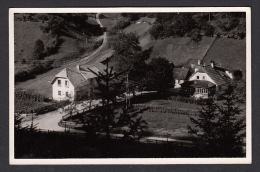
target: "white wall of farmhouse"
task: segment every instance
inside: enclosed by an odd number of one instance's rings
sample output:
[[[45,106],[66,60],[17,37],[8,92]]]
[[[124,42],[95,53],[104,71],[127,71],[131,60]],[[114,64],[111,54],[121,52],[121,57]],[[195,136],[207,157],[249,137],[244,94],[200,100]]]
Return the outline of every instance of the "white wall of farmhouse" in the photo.
[[[180,84],[184,83],[184,80],[181,80],[175,79],[175,84],[174,88],[180,88],[182,86]]]
[[[69,80],[70,79],[64,78],[57,78],[55,82],[53,83],[52,87],[53,99],[56,100],[61,101],[59,100],[64,100],[68,99],[68,96],[72,98],[74,98],[75,92],[74,86],[72,84]]]
[[[208,75],[209,74],[205,73],[198,72],[196,73],[189,78],[189,81],[198,80],[203,80],[211,82],[217,85]]]

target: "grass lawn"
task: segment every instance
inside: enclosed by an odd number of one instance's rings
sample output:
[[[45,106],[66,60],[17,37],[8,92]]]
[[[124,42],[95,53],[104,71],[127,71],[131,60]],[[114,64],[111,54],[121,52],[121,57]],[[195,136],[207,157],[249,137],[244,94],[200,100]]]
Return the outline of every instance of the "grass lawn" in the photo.
[[[192,137],[188,132],[187,125],[191,125],[189,126],[194,127],[196,126],[190,121],[190,119],[188,115],[177,114],[171,113],[151,112],[148,110],[138,115],[141,116],[147,122],[148,126],[148,131],[152,133],[155,137],[156,136],[166,137],[163,135],[170,134],[170,138],[184,139],[188,139]],[[144,104],[146,104],[150,106],[160,106],[171,107],[173,108],[177,107],[181,109],[187,109],[196,110],[201,108],[201,106],[200,105],[185,103],[169,100],[153,100],[151,101]],[[244,110],[240,116],[238,117],[242,117],[246,115],[246,113]],[[245,108],[245,104],[241,104],[239,108]],[[195,117],[196,119],[196,116],[192,116]]]
[[[146,111],[143,113],[139,115],[147,122],[148,126],[148,131],[150,131],[155,136],[160,136],[164,137],[164,135],[169,134],[170,134],[169,138],[179,138],[183,139],[191,137],[191,136],[188,132],[187,125],[189,125],[193,126],[193,125],[190,121],[189,117],[186,115],[181,115],[168,113],[152,112]]]
[[[187,115],[183,115],[179,114],[170,113],[152,112],[146,111],[139,115],[143,117],[143,118],[148,124],[148,130],[156,136],[161,136],[163,137],[166,133],[171,134],[170,138],[178,138],[183,139],[191,137],[192,136],[188,133],[187,126],[188,125],[194,126],[193,125],[190,121],[189,117]],[[174,108],[177,107],[183,109],[189,109],[196,110],[201,106],[194,104],[184,103],[176,101],[168,100],[164,100],[160,99],[162,100],[153,100],[149,102],[145,103],[146,104],[150,106],[162,106]]]

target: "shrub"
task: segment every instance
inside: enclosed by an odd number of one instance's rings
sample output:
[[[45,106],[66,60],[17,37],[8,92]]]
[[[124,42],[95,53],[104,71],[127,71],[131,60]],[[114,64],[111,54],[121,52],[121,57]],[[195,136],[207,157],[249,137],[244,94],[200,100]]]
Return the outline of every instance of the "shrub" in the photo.
[[[102,40],[95,42],[92,48],[95,49],[99,48],[102,44],[103,42],[103,38]]]
[[[127,20],[120,20],[116,25],[114,28],[117,30],[119,30],[124,29],[130,25],[131,25],[130,19],[125,19]]]
[[[29,65],[29,70],[25,71],[21,71],[16,73],[15,76],[15,82],[18,83],[16,82],[21,82],[31,79],[36,78],[34,77],[38,74],[41,74],[53,68],[52,63],[53,65],[53,61],[46,61],[48,62],[39,63],[35,62]]]

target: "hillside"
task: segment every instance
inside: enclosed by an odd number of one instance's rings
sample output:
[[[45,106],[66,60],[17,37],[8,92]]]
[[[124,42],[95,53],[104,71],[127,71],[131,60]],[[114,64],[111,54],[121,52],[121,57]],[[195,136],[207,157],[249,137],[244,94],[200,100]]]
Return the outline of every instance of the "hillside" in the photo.
[[[39,26],[45,25],[39,22],[31,22],[15,21],[14,24],[14,32],[15,52],[15,60],[18,61],[22,60],[23,59],[28,59],[32,57],[34,44],[35,44],[36,40],[39,39],[43,40],[44,43],[47,47],[51,42],[53,38],[50,34],[51,33],[43,33]]]
[[[47,71],[60,66],[65,63],[79,58],[83,55],[86,55],[99,47],[102,43],[102,30],[94,18],[95,14],[90,15],[86,14],[15,14],[14,23],[14,40],[15,76],[15,82],[22,82],[33,78],[37,75],[47,72]],[[40,53],[36,57],[35,53],[37,41],[41,41],[43,47]]]
[[[246,41],[245,39],[241,40],[232,39],[224,38],[218,38],[209,50],[207,54],[204,59],[204,63],[208,63],[212,60],[216,62],[217,64],[227,68],[234,69],[239,69],[243,71],[243,74],[245,74],[246,68]]]
[[[176,65],[180,65],[185,62],[189,59],[199,59],[204,60],[205,63],[208,63],[212,60],[219,64],[221,63],[222,66],[233,69],[240,69],[244,72],[246,68],[245,61],[246,63],[246,40],[244,39],[220,38],[203,36],[201,41],[197,42],[191,41],[190,37],[172,38],[156,39],[158,40],[153,39],[149,34],[149,29],[152,27],[152,23],[156,20],[153,18],[143,17],[123,30],[127,33],[131,32],[135,33],[140,36],[139,42],[143,49],[146,49],[153,46],[153,51],[150,58],[157,57],[164,57]]]

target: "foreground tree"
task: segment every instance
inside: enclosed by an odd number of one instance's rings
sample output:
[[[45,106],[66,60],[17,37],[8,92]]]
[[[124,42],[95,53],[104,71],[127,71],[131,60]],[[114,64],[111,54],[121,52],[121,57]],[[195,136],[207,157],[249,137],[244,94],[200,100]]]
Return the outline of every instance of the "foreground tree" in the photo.
[[[97,84],[96,89],[97,91],[95,92],[96,96],[101,98],[102,106],[96,109],[95,114],[96,112],[95,119],[95,124],[100,124],[100,131],[106,133],[106,137],[109,139],[112,130],[118,127],[124,126],[129,128],[125,135],[126,136],[139,134],[137,133],[144,128],[146,123],[141,117],[137,118],[137,114],[132,114],[128,112],[130,111],[125,110],[125,106],[118,105],[116,98],[118,95],[124,92],[123,85],[126,79],[121,77],[125,72],[117,73],[113,71],[113,67],[109,68],[107,63],[106,69],[102,72],[97,73],[89,69],[91,71],[97,76],[96,80]],[[115,110],[123,109],[123,113],[118,114]],[[99,127],[94,126],[97,128]]]
[[[218,124],[216,120],[218,116],[216,109],[216,105],[212,99],[208,99],[210,100],[207,100],[205,105],[202,105],[201,109],[199,111],[199,116],[197,117],[190,117],[191,123],[195,124],[195,128],[193,128],[189,125],[188,124],[189,133],[194,135],[200,140],[199,144],[201,152],[203,152],[203,155],[207,156],[211,156],[214,152],[216,148],[215,144],[217,139],[217,128]]]
[[[102,103],[102,107],[100,108],[98,113],[101,114],[101,129],[106,133],[106,137],[110,139],[110,134],[111,130],[115,127],[115,123],[114,118],[115,120],[114,106],[116,102],[116,96],[119,95],[122,86],[124,82],[124,80],[119,80],[119,75],[120,77],[121,73],[118,74],[113,71],[113,67],[109,68],[107,62],[107,66],[106,69],[102,72],[96,73],[96,72],[89,69],[92,73],[94,73],[97,77],[96,81],[97,85],[96,90],[97,88],[97,92],[95,92],[96,96],[101,98]]]
[[[219,129],[217,135],[219,136],[217,142],[218,149],[222,151],[219,152],[221,157],[222,156],[235,157],[243,155],[242,154],[242,150],[243,140],[247,134],[243,131],[246,127],[245,121],[245,117],[240,117],[241,113],[245,110],[241,108],[240,107],[239,102],[241,102],[239,97],[237,96],[235,87],[231,85],[229,85],[222,95],[220,93],[219,98],[221,103],[217,106],[218,111],[220,114],[220,116],[218,120],[218,127]]]
[[[240,107],[239,102],[240,102],[235,91],[236,90],[233,85],[229,85],[225,91],[218,96],[219,100],[216,104],[213,100],[208,100],[206,107],[203,105],[198,118],[190,117],[191,122],[195,124],[195,129],[188,125],[188,128],[191,134],[196,135],[198,139],[202,142],[202,155],[209,157],[240,157],[244,156],[243,149],[243,139],[245,138],[245,134],[244,130],[246,126],[245,123],[245,117],[240,116],[243,111]]]

